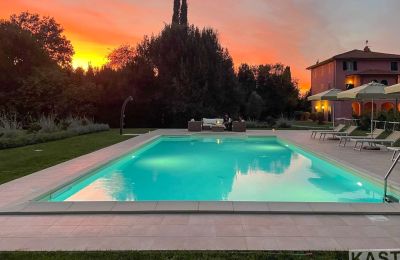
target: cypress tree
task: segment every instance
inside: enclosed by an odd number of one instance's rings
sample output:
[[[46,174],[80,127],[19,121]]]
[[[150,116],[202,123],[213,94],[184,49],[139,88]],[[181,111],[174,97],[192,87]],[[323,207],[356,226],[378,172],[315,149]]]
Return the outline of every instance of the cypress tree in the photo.
[[[180,20],[179,21],[180,15],[180,9],[181,7],[180,0],[174,0],[173,15],[172,20],[172,24],[179,24]]]
[[[187,26],[188,24],[188,9],[187,0],[182,0],[182,2],[180,14],[180,25],[182,25]]]

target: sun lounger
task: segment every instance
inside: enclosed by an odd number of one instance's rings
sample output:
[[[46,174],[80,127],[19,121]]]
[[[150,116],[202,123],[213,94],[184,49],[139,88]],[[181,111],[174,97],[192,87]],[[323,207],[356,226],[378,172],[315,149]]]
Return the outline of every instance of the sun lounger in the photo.
[[[383,139],[352,139],[350,140],[355,142],[354,150],[358,150],[360,151],[364,148],[364,144],[368,144],[371,146],[376,146],[377,144],[393,146],[396,142],[400,140],[400,131],[393,131],[387,138]]]
[[[375,139],[379,137],[385,130],[383,129],[376,128],[372,133],[368,133],[367,136],[338,136],[339,140],[340,138],[338,146],[342,146],[345,147],[348,141],[349,141],[352,139]]]
[[[343,136],[347,136],[352,134],[358,127],[359,126],[351,126],[346,129],[346,130],[342,132],[338,131],[324,132],[320,133],[320,137],[319,140],[325,140],[327,135],[332,135],[333,139],[334,137]]]
[[[338,132],[342,131],[345,127],[345,125],[343,124],[339,124],[339,125],[334,128],[335,129],[329,130],[310,130],[311,132],[311,138],[314,138],[315,139],[317,134],[319,133],[330,132],[334,131]]]

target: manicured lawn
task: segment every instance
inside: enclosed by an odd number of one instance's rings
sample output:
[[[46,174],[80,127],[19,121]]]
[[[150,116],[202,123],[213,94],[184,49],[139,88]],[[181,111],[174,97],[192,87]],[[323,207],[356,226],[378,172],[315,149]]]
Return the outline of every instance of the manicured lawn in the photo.
[[[290,123],[291,127],[287,128],[276,127],[278,126],[271,127],[267,122],[252,122],[248,123],[247,128],[250,130],[270,130],[274,129],[279,130],[303,130],[324,129],[331,129],[332,127],[332,123],[328,122],[326,122],[322,125],[317,122],[309,121],[289,121],[289,125]]]
[[[32,173],[69,160],[80,156],[128,139],[134,136],[119,136],[119,129],[113,129],[108,131],[78,136],[50,142],[10,149],[0,150],[0,184],[13,180]],[[124,133],[133,134],[145,133],[152,129],[127,129]]]
[[[325,123],[321,125],[317,122],[309,121],[296,121],[293,123],[293,127],[296,128],[303,128],[307,129],[307,128],[311,129],[316,128],[328,129],[332,127],[332,123],[328,122]]]
[[[0,259],[8,259],[71,259],[77,260],[82,259],[133,259],[168,259],[172,260],[189,259],[222,259],[249,260],[280,259],[285,260],[298,259],[305,260],[322,259],[326,260],[335,259],[348,259],[348,252],[231,252],[227,251],[223,252],[212,251],[208,252],[197,252],[183,251],[175,252],[171,251],[167,252],[147,251],[143,252],[20,252],[0,253]]]

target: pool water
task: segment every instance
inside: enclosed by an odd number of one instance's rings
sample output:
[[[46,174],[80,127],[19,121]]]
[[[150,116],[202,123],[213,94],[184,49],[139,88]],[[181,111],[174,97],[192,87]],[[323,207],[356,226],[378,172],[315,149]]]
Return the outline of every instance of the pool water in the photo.
[[[210,201],[258,201],[281,202],[357,202],[378,203],[382,202],[383,188],[339,166],[329,162],[275,137],[239,137],[205,136],[193,136],[161,137],[137,150],[88,174],[83,178],[47,196],[44,200],[49,201]]]

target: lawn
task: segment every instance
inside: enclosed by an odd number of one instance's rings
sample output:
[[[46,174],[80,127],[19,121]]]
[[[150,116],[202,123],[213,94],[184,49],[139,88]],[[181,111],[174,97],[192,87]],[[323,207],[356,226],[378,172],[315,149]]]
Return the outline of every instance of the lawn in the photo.
[[[301,128],[308,129],[316,129],[320,128],[323,129],[327,129],[332,128],[332,123],[330,122],[326,122],[323,124],[322,125],[317,122],[309,121],[295,121],[292,126],[293,127],[299,129],[303,129]]]
[[[270,259],[279,259],[286,260],[297,259],[305,260],[322,259],[326,260],[335,259],[348,259],[348,252],[261,252],[250,252],[224,251],[226,252],[218,251],[201,252],[181,251],[177,252],[171,251],[166,252],[150,251],[145,251],[143,252],[20,252],[0,253],[0,258],[5,259],[72,259],[76,260],[83,259],[135,259],[169,259],[173,260],[184,259],[233,259],[237,260],[241,259],[245,260]]]
[[[289,121],[291,122],[287,122],[292,126],[287,128],[278,127],[276,126],[272,127],[266,122],[249,122],[247,126],[248,130],[269,130],[273,129],[282,130],[306,130],[323,129],[323,130],[332,128],[332,123],[328,122],[326,122],[323,124],[318,124],[318,122],[308,121]]]
[[[134,136],[119,136],[119,129],[111,129],[113,130],[90,134],[82,135],[60,140],[44,143],[15,148],[0,150],[0,184],[4,183],[52,166],[100,149],[126,140]],[[145,133],[152,129],[126,129],[124,133],[131,134],[136,134]]]

